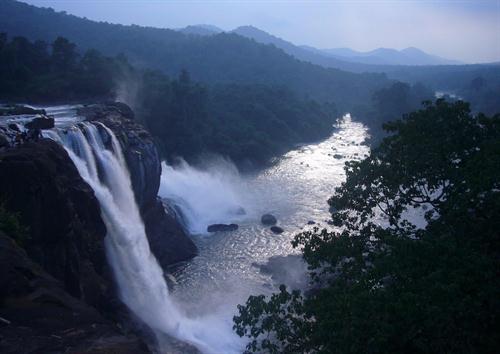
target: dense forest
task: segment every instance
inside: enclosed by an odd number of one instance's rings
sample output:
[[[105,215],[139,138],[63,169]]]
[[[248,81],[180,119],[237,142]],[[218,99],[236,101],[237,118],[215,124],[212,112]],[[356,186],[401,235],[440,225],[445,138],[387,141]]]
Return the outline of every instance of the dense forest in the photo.
[[[310,271],[311,290],[305,293],[287,290],[285,286],[270,298],[251,296],[234,319],[236,332],[251,339],[247,347],[248,352],[297,353],[495,353],[499,342],[498,315],[500,311],[498,270],[499,266],[500,192],[498,176],[500,172],[500,115],[489,117],[482,114],[473,115],[465,102],[450,103],[439,99],[435,104],[428,102],[424,108],[385,126],[390,135],[363,161],[346,163],[347,179],[329,200],[333,224],[341,227],[335,231],[316,229],[298,234],[292,244],[301,249]],[[409,215],[421,215],[426,225],[419,228]]]
[[[0,34],[0,59],[4,64],[0,70],[0,96],[3,100],[39,102],[79,102],[114,99],[117,95],[134,96],[127,98],[136,110],[138,119],[144,123],[155,136],[165,158],[180,156],[189,159],[204,153],[218,153],[229,157],[238,163],[249,162],[263,163],[299,142],[318,139],[328,136],[339,113],[333,103],[319,103],[313,100],[302,99],[286,88],[258,85],[221,84],[211,87],[192,81],[187,71],[181,71],[178,78],[171,79],[159,71],[134,69],[123,55],[113,58],[106,57],[91,49],[81,54],[75,44],[60,36],[50,45],[42,41],[31,42],[24,37],[15,37],[9,40],[6,34]]]

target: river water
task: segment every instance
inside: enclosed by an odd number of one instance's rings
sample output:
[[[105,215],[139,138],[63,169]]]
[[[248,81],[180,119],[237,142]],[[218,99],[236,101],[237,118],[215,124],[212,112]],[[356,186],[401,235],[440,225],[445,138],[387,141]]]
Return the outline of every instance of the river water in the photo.
[[[271,167],[258,173],[241,176],[228,161],[218,160],[207,162],[203,168],[195,168],[185,163],[181,163],[175,167],[164,165],[160,195],[175,203],[182,211],[186,225],[199,249],[199,255],[174,272],[176,282],[172,290],[172,296],[190,317],[213,317],[213,326],[223,326],[230,329],[237,304],[244,303],[250,294],[268,294],[276,289],[277,283],[282,281],[291,285],[302,284],[306,269],[299,257],[282,257],[301,253],[290,245],[293,236],[299,232],[315,226],[327,228],[329,216],[327,200],[337,186],[345,180],[344,165],[346,161],[360,159],[370,152],[365,142],[368,130],[360,123],[354,121],[346,114],[340,121],[331,137],[321,142],[300,146],[286,154]],[[275,234],[259,222],[263,213],[271,213],[277,217],[279,226],[286,230],[281,234]],[[206,233],[206,227],[213,223],[237,223],[240,229],[230,232]],[[272,258],[283,262],[272,263],[271,272],[263,272],[260,266]],[[241,208],[246,211],[242,216]],[[307,224],[314,220],[314,225]]]

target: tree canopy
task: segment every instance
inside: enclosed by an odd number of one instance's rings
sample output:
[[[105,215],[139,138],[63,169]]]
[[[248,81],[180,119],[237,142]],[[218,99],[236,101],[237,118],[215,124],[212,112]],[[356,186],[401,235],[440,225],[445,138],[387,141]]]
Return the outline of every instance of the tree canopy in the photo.
[[[500,115],[489,117],[482,114],[472,115],[467,103],[439,100],[434,103],[427,102],[425,107],[385,126],[390,135],[364,161],[346,163],[347,178],[329,200],[335,230],[316,230],[301,233],[295,237],[293,245],[301,248],[311,273],[311,289],[304,294],[281,287],[280,292],[267,299],[263,296],[250,296],[245,306],[239,305],[239,315],[234,318],[234,328],[239,335],[249,337],[248,352],[293,353],[494,353],[499,344],[498,318],[500,307],[499,253],[500,205]],[[425,226],[417,228],[416,213],[425,220]]]

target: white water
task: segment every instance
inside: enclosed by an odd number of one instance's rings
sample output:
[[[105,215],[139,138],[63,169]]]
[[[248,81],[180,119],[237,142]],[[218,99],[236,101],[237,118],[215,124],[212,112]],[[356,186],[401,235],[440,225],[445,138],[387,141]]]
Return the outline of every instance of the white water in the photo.
[[[170,200],[180,209],[188,231],[192,234],[205,234],[208,225],[219,223],[235,223],[247,218],[249,200],[248,196],[250,192],[242,181],[236,168],[228,161],[220,159],[210,163],[210,168],[202,170],[193,167],[182,160],[174,167],[162,163],[162,174],[159,195],[163,198]]]
[[[243,344],[239,338],[233,333],[231,320],[212,315],[202,318],[187,318],[171,298],[162,270],[150,250],[142,220],[134,197],[129,174],[119,143],[113,133],[102,124],[98,127],[90,123],[81,123],[65,131],[61,130],[47,131],[45,135],[61,143],[67,151],[84,180],[92,187],[100,203],[102,216],[107,228],[106,247],[108,259],[113,269],[122,300],[132,312],[156,332],[159,337],[165,333],[192,344],[205,353],[234,353],[241,352]],[[111,149],[106,148],[101,137],[100,129],[111,138]]]

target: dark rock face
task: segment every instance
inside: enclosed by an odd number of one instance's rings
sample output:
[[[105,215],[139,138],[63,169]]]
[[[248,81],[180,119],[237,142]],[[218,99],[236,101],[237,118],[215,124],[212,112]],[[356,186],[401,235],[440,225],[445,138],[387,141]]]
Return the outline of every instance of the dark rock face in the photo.
[[[280,234],[284,232],[283,228],[282,228],[278,226],[272,226],[270,229],[273,233],[278,234]]]
[[[276,217],[270,214],[264,214],[261,218],[261,223],[264,225],[271,226],[269,225],[274,225],[278,222],[277,221]]]
[[[8,210],[18,213],[22,224],[29,228],[29,239],[24,246],[29,256],[51,275],[62,281],[66,290],[72,295],[96,306],[103,305],[107,285],[102,276],[106,263],[103,240],[107,231],[100,215],[100,208],[92,190],[83,180],[65,150],[56,143],[46,138],[36,142],[26,143],[16,148],[10,148],[0,154],[0,197]]]
[[[163,267],[182,261],[188,260],[196,255],[196,246],[183,230],[176,218],[176,214],[170,210],[166,210],[157,199],[160,182],[161,170],[161,161],[152,136],[139,124],[133,120],[135,113],[127,106],[120,103],[106,103],[87,106],[79,110],[79,114],[85,117],[89,121],[100,122],[112,130],[121,144],[131,177],[132,185],[144,222],[151,249]],[[101,131],[104,137],[106,132]]]
[[[196,247],[189,237],[185,233],[183,229],[176,219],[175,212],[167,206],[158,198],[153,207],[147,209],[143,217],[150,246],[160,264],[164,269],[168,266],[194,257],[197,253]]]
[[[221,232],[234,231],[238,229],[238,225],[236,224],[212,224],[207,227],[207,232]]]
[[[124,336],[115,324],[105,319],[93,308],[66,293],[62,284],[47,273],[37,264],[30,259],[25,252],[11,238],[0,232],[0,318],[0,353],[78,353],[86,352],[99,353],[148,353],[147,347],[136,337],[132,335]]]

